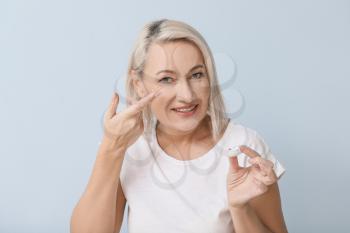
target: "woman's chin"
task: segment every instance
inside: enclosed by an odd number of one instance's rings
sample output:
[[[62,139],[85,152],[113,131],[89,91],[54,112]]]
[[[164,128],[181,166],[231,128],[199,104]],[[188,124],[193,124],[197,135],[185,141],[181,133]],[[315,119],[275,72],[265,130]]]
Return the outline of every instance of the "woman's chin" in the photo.
[[[184,133],[193,131],[194,130],[198,127],[199,123],[198,121],[194,121],[192,122],[186,122],[174,124],[173,127],[175,129],[178,131],[184,132]]]
[[[184,133],[193,131],[194,130],[199,126],[202,120],[202,118],[194,117],[192,118],[188,118],[180,120],[176,120],[176,119],[169,121],[169,126],[170,124],[172,128],[178,131],[184,132]]]

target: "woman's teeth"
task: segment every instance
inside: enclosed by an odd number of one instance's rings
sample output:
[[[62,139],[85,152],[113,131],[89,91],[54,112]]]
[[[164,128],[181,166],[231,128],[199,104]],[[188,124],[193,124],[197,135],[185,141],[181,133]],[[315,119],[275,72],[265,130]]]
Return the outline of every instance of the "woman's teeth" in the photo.
[[[190,108],[185,108],[179,109],[181,108],[177,109],[173,109],[176,111],[181,112],[189,112],[193,110],[197,105],[194,106]]]

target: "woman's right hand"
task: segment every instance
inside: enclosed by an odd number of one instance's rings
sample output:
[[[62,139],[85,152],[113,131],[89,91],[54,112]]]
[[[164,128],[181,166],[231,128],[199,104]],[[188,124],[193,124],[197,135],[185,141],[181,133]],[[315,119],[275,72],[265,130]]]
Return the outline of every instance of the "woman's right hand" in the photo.
[[[104,134],[107,138],[115,143],[117,147],[122,148],[126,148],[133,144],[137,139],[144,131],[144,127],[142,117],[142,110],[156,97],[160,94],[160,88],[155,91],[150,93],[126,108],[124,111],[118,113],[116,112],[119,101],[119,95],[116,93],[114,93],[109,106],[106,112],[105,112],[103,120]]]

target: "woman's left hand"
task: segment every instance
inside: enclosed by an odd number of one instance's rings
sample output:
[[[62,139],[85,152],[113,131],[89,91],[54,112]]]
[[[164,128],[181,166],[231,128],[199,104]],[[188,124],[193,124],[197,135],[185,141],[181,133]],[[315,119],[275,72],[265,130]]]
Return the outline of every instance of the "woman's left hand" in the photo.
[[[230,166],[229,171],[227,175],[227,188],[228,202],[230,206],[236,208],[245,207],[248,201],[264,193],[268,190],[268,186],[274,183],[278,180],[276,175],[273,169],[273,163],[269,160],[262,158],[261,155],[252,149],[246,146],[240,146],[241,152],[247,155],[252,166],[248,167],[240,167],[238,163],[237,156],[231,157],[229,158]]]

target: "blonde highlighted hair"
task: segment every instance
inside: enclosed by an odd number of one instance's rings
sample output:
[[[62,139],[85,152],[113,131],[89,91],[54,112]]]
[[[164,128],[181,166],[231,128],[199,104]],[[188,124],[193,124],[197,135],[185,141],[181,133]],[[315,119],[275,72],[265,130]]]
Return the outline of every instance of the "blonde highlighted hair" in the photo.
[[[212,136],[215,142],[218,140],[220,135],[227,125],[228,121],[226,114],[226,109],[218,82],[213,56],[210,49],[205,40],[198,31],[189,25],[181,21],[165,19],[148,22],[142,29],[131,52],[128,65],[126,85],[126,92],[127,98],[134,100],[138,100],[139,98],[137,94],[133,83],[132,70],[136,71],[138,78],[142,78],[148,50],[152,43],[159,43],[170,42],[180,40],[185,40],[193,43],[198,47],[202,54],[209,79],[210,89],[210,95],[207,113],[210,117]],[[149,106],[147,106],[143,111],[142,115],[145,128],[146,137],[151,132],[157,121]]]

